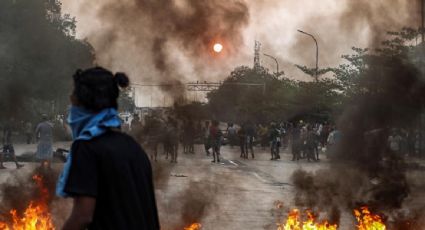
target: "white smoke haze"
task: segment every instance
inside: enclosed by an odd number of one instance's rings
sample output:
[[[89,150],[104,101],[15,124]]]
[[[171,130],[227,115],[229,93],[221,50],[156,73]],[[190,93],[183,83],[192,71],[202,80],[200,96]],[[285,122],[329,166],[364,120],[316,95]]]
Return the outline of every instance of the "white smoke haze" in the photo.
[[[294,63],[313,67],[315,63],[315,45],[311,38],[296,31],[300,29],[315,35],[319,43],[319,67],[336,66],[342,62],[341,55],[350,53],[353,46],[360,47],[376,46],[385,36],[386,31],[419,26],[419,1],[393,0],[323,0],[319,1],[307,0],[235,0],[231,1],[219,0],[206,1],[184,0],[122,0],[118,1],[108,0],[63,0],[63,11],[77,17],[77,37],[88,40],[95,50],[97,64],[119,71],[126,71],[135,83],[160,83],[200,81],[221,81],[237,66],[242,65],[252,66],[254,40],[262,42],[262,52],[275,56],[279,60],[280,70],[284,70],[288,78],[308,81],[309,77],[294,67]],[[261,55],[262,65],[275,72],[275,61]],[[145,97],[137,103],[141,106],[150,104],[150,95],[144,88],[138,92]],[[159,95],[160,89],[153,88],[153,105],[163,104],[163,96]],[[212,54],[212,46],[216,42],[221,42],[224,46],[223,54],[218,55]],[[181,96],[173,92],[166,97]]]

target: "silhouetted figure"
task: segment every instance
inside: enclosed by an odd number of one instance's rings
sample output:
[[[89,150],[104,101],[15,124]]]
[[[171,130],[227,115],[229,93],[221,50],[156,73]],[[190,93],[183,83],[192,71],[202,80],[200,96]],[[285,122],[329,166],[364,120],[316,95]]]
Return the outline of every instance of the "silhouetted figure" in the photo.
[[[53,143],[52,136],[53,128],[52,124],[48,121],[47,115],[43,115],[43,121],[37,125],[36,130],[35,132],[38,143],[36,155],[36,159],[40,161],[42,166],[47,166],[45,167],[50,168],[51,161],[53,157],[53,149],[52,145]]]
[[[113,74],[109,71],[99,67],[84,70],[78,70],[74,76],[74,89],[71,96],[72,106],[70,110],[69,121],[74,141],[66,164],[56,187],[58,196],[71,196],[74,200],[72,212],[62,229],[66,230],[83,229],[115,229],[138,230],[143,229],[160,230],[152,178],[152,168],[148,157],[141,146],[130,136],[120,131],[121,123],[117,110],[118,106],[117,101],[120,92],[119,87],[127,87],[129,83],[128,77],[122,73]]]
[[[213,163],[220,162],[220,151],[223,134],[221,130],[219,128],[219,122],[215,120],[213,122],[212,120],[212,125],[210,127],[210,134],[209,136],[213,152]]]
[[[17,169],[18,169],[24,166],[24,165],[18,163],[16,157],[14,148],[13,143],[13,131],[15,127],[15,122],[13,118],[11,118],[8,123],[5,124],[3,128],[3,149],[1,154],[0,155],[0,169],[6,169],[6,168],[3,164],[4,158],[5,160],[6,155],[9,155],[15,163]]]
[[[292,157],[292,161],[297,161],[300,159],[301,145],[303,144],[301,138],[301,126],[300,124],[293,127],[292,132]]]
[[[242,125],[238,131],[239,144],[240,148],[240,153],[241,151],[240,157],[246,159],[248,158],[248,155],[246,147],[246,142],[247,138],[246,131],[244,125]]]
[[[271,149],[271,159],[269,160],[275,160],[280,159],[279,150],[280,132],[278,128],[275,123],[272,123],[270,129],[269,137],[271,145],[270,147]]]

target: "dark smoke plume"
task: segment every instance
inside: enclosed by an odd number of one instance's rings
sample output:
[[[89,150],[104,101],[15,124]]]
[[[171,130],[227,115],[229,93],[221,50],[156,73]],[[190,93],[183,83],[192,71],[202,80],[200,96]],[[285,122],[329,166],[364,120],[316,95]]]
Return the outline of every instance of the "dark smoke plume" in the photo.
[[[181,220],[184,225],[187,225],[192,223],[201,222],[208,209],[214,206],[214,202],[216,198],[220,195],[218,192],[218,188],[209,182],[205,183],[191,181],[188,186],[186,190],[176,199],[182,202],[181,213]],[[177,229],[181,229],[185,226],[183,226]]]
[[[358,81],[360,92],[357,96],[347,101],[346,107],[337,124],[342,133],[342,138],[339,144],[331,153],[332,159],[330,169],[309,173],[302,171],[295,172],[292,178],[297,192],[295,199],[297,205],[325,210],[331,213],[343,211],[349,211],[363,205],[369,205],[372,210],[382,212],[396,225],[402,225],[407,222],[399,221],[396,213],[404,208],[411,209],[412,214],[424,208],[412,206],[412,201],[406,202],[407,198],[414,199],[419,197],[412,197],[410,181],[407,174],[409,167],[402,156],[391,151],[388,146],[388,135],[396,129],[406,129],[414,132],[422,113],[425,100],[425,81],[423,73],[413,64],[411,59],[402,55],[395,56],[371,54],[365,57],[366,66]]]
[[[214,42],[220,42],[226,46],[226,56],[237,52],[242,43],[242,29],[248,24],[249,18],[248,8],[244,1],[237,0],[227,1],[223,0],[203,1],[190,0],[186,1],[158,0],[135,0],[133,1],[112,1],[104,5],[98,12],[98,16],[107,29],[104,33],[91,35],[92,41],[94,38],[96,44],[100,43],[99,47],[116,47],[122,44],[130,44],[138,50],[133,52],[147,53],[148,57],[139,68],[143,68],[146,76],[138,76],[150,81],[164,83],[173,83],[180,82],[187,77],[183,76],[179,62],[183,62],[176,54],[181,53],[188,59],[196,73],[202,79],[202,70],[210,61],[213,55],[211,49]],[[169,92],[173,96],[181,97],[183,93],[182,87],[177,87],[179,90],[161,89]],[[103,62],[108,61],[113,62],[113,58],[108,57],[109,53],[100,51],[99,56]],[[116,39],[101,39],[105,35]],[[105,63],[107,65],[112,66],[116,63]],[[152,65],[155,69],[148,69]]]

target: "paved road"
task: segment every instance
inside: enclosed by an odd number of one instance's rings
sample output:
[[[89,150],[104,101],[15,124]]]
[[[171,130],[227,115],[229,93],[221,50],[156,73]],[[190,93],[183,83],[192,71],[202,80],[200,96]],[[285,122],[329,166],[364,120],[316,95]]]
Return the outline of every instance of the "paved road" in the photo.
[[[291,184],[291,175],[297,169],[301,168],[308,171],[315,171],[329,166],[325,156],[318,162],[310,163],[305,161],[295,162],[290,161],[291,157],[287,151],[282,154],[282,160],[276,161],[270,161],[270,156],[267,150],[256,148],[256,158],[246,160],[239,157],[238,148],[222,147],[222,162],[218,164],[211,163],[211,157],[207,157],[203,151],[202,146],[196,146],[196,154],[179,154],[178,164],[172,164],[161,155],[157,161],[153,163],[155,174],[156,191],[162,230],[168,230],[183,229],[183,224],[189,224],[193,221],[201,222],[204,230],[255,230],[260,229],[268,230],[277,229],[276,224],[284,219],[287,210],[293,207],[294,188]],[[4,170],[0,176],[0,183],[4,183],[12,178],[14,174],[22,175],[30,173],[35,164],[27,163],[27,166],[20,170],[14,170],[13,164],[9,162],[5,165],[11,169]],[[57,201],[52,211],[59,226],[68,213],[70,205],[69,201]],[[342,215],[341,230],[353,229],[352,217],[350,213]],[[36,150],[36,145],[16,145],[17,154]],[[276,210],[276,201],[283,201],[284,212]],[[55,143],[55,147],[69,148],[69,143]],[[56,168],[60,169],[63,164],[55,164]]]
[[[222,162],[218,164],[211,163],[212,158],[206,156],[201,146],[196,146],[196,154],[179,154],[179,163],[173,164],[160,155],[158,162],[153,163],[155,177],[157,200],[162,230],[168,230],[183,229],[184,225],[189,224],[194,221],[201,222],[204,230],[242,230],[246,229],[253,230],[259,229],[272,230],[276,229],[276,223],[285,218],[286,210],[293,207],[293,201],[294,191],[290,181],[291,173],[299,168],[312,171],[328,166],[326,160],[316,163],[310,163],[302,161],[297,163],[290,161],[290,155],[286,151],[282,155],[282,160],[276,161],[270,161],[270,156],[267,150],[256,148],[256,158],[247,160],[240,158],[238,148],[222,147]],[[0,183],[13,183],[14,176],[23,177],[31,172],[37,164],[28,162],[23,169],[15,170],[12,162],[6,162],[7,169],[2,171],[0,178]],[[61,226],[69,212],[71,206],[69,200],[58,199],[54,202],[52,211],[56,225]],[[14,146],[18,155],[35,151],[37,145],[29,145],[19,144]],[[55,148],[69,148],[70,142],[54,143]],[[276,201],[283,201],[285,213],[276,210]],[[54,167],[58,170],[63,166],[55,163]]]
[[[205,229],[276,229],[276,223],[281,216],[275,209],[276,201],[283,201],[284,206],[288,208],[293,207],[293,187],[290,182],[290,178],[293,171],[299,168],[303,168],[307,170],[316,170],[327,166],[326,160],[316,163],[310,163],[302,161],[298,163],[292,162],[288,153],[283,154],[282,160],[276,161],[270,161],[270,156],[267,150],[257,149],[256,159],[240,159],[238,148],[223,147],[222,152],[223,161],[219,164],[211,163],[211,157],[206,157],[200,145],[196,147],[196,154],[180,154],[179,164],[171,165],[162,156],[156,166],[161,168],[172,167],[169,172],[171,176],[168,180],[159,182],[157,187],[158,201],[160,209],[162,226],[166,229],[175,229],[167,226],[179,226],[179,222],[186,222],[185,218],[174,214],[175,209],[182,209],[182,203],[197,205],[191,198],[193,193],[205,193],[203,197],[207,203],[205,212],[199,218]],[[191,195],[179,199],[179,193]],[[203,184],[193,189],[193,182]],[[200,188],[204,191],[195,191]]]

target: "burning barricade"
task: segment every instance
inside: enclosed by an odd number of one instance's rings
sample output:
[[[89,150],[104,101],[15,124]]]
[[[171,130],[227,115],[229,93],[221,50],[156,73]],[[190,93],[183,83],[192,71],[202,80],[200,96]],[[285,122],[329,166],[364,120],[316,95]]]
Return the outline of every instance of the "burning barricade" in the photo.
[[[319,220],[318,215],[311,210],[300,211],[300,209],[291,209],[287,214],[286,220],[285,218],[281,223],[277,223],[277,230],[336,230],[340,227],[337,223],[332,223],[328,220]],[[384,222],[384,218],[380,215],[371,212],[367,206],[363,206],[353,210],[354,217],[356,222],[352,227],[346,229],[367,230],[384,230],[388,229],[386,224]],[[277,208],[281,209],[283,208],[280,204]]]
[[[10,220],[6,222],[0,222],[0,230],[54,230],[55,228],[53,224],[51,215],[49,211],[49,207],[48,202],[50,194],[48,190],[45,186],[44,181],[42,176],[36,174],[32,178],[36,184],[40,195],[38,199],[30,201],[30,202],[24,212],[20,214],[14,209],[10,210]]]

